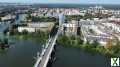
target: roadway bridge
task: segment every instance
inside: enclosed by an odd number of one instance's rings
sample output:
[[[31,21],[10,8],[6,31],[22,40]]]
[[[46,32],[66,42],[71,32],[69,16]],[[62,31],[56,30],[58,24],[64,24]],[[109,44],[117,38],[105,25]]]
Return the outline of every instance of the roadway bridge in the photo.
[[[37,54],[39,55],[37,58],[37,60],[35,64],[34,63],[34,67],[47,67],[48,62],[49,62],[52,57],[51,56],[54,49],[55,45],[59,32],[59,30],[57,30],[56,34],[48,39],[48,41],[47,41],[45,46],[42,50],[41,54]]]
[[[48,41],[47,40],[46,44],[42,50],[41,54],[38,53],[37,58],[37,60],[35,64],[34,63],[34,67],[47,67],[48,62],[53,59],[52,55],[54,54],[54,49],[56,41],[58,36],[61,32],[60,29],[59,29],[64,21],[64,15],[63,14],[59,14],[59,23],[56,23],[55,25],[49,34],[50,35]]]

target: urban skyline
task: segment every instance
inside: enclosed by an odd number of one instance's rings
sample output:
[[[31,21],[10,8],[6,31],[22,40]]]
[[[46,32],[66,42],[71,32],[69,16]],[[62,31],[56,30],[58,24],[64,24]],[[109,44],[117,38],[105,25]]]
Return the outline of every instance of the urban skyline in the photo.
[[[35,1],[31,0],[0,0],[0,2],[14,3],[38,3],[47,4],[45,3],[50,4],[54,4],[52,3],[56,4],[54,3],[59,3],[62,4],[60,3],[65,4],[120,4],[120,1],[118,0],[75,0],[77,1],[71,0],[33,0]],[[69,2],[68,3],[68,1],[69,1]]]

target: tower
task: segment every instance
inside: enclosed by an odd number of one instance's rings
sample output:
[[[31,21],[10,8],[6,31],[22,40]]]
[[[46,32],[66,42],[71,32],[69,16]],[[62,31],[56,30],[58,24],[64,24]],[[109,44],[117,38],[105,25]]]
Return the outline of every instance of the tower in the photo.
[[[64,18],[64,13],[60,13],[59,16],[59,26],[60,26],[64,23],[65,17]]]

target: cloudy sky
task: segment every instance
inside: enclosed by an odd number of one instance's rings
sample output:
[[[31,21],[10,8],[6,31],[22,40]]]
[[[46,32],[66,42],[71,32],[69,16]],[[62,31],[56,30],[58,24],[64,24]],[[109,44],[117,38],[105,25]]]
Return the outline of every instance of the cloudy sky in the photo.
[[[79,4],[94,4],[92,3],[97,4],[120,4],[120,0],[0,0],[0,2],[5,2],[14,3],[18,2],[16,3],[67,3],[70,4],[68,3]]]

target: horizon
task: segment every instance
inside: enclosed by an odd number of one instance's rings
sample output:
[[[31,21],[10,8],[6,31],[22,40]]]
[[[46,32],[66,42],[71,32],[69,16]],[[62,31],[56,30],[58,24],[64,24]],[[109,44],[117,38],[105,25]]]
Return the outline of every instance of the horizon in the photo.
[[[59,0],[61,1],[55,0],[33,0],[35,1],[31,0],[24,0],[26,1],[22,0],[0,0],[0,3],[16,3],[25,4],[23,3],[28,4],[85,4],[85,5],[89,4],[87,5],[92,4],[106,4],[110,5],[108,4],[113,5],[120,5],[120,1],[116,0],[98,0],[100,1],[96,0],[86,0],[82,1],[84,0],[80,0],[72,1],[74,0],[69,0],[69,3],[68,0]]]
[[[72,3],[26,3],[14,2],[0,2],[0,3],[5,4],[3,3],[12,4],[21,4],[32,5],[36,4],[43,5],[48,5],[46,4],[53,5],[57,5],[55,4],[62,5],[62,4],[65,5],[72,5],[70,4],[77,5],[120,5],[120,4],[98,4],[92,3],[88,4],[84,3],[80,4],[76,3],[78,4]]]

